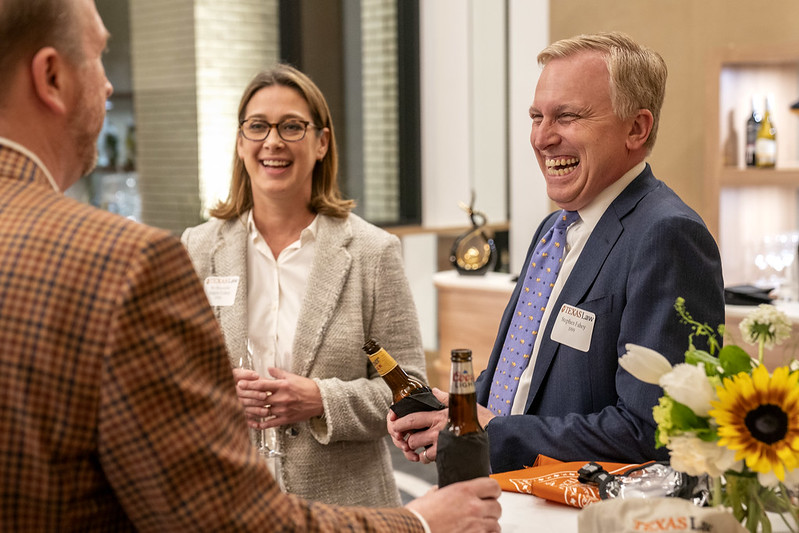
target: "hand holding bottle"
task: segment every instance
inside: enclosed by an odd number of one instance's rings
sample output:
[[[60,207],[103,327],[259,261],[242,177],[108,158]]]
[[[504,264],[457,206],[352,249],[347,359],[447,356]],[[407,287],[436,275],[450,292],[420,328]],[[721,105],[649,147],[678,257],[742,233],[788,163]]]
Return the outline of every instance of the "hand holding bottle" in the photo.
[[[436,457],[436,445],[440,430],[446,426],[448,418],[448,409],[430,411],[419,411],[400,417],[390,409],[387,416],[387,429],[394,445],[402,451],[404,455],[409,461],[427,463],[434,461]],[[449,400],[449,394],[433,387],[432,393],[442,404],[447,405]],[[424,452],[416,452],[424,448]]]

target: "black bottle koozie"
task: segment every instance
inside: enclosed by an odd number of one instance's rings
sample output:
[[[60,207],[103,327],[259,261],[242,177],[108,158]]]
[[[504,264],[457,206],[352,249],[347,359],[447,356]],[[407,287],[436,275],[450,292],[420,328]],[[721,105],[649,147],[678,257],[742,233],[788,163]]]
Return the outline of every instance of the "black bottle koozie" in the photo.
[[[450,484],[475,478],[488,476],[490,471],[489,441],[487,432],[469,434],[457,437],[448,431],[443,430],[439,433],[437,447],[436,464],[438,475],[438,486],[443,487]]]
[[[395,412],[398,417],[402,417],[413,412],[440,410],[446,407],[434,396],[432,392],[422,392],[405,397],[391,406],[391,410]]]

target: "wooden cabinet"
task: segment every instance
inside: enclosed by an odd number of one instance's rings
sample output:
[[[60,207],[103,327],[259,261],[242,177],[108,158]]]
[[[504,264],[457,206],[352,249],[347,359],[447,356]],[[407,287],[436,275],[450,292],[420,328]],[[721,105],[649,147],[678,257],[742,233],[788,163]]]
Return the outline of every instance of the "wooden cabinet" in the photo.
[[[780,46],[768,46],[753,48],[729,47],[718,51],[709,58],[706,83],[707,92],[705,118],[706,138],[705,155],[707,198],[714,199],[714,205],[708,206],[706,223],[719,241],[726,284],[757,282],[775,274],[768,269],[757,267],[756,259],[763,251],[764,241],[772,236],[776,238],[797,229],[799,177],[799,115],[791,112],[790,106],[799,99],[799,43],[787,43]],[[777,168],[771,169],[745,167],[744,160],[746,135],[745,125],[752,108],[752,97],[761,110],[768,95],[772,100],[771,114],[777,129]]]
[[[450,354],[453,348],[467,348],[472,350],[472,359],[475,376],[479,375],[486,367],[503,313],[515,285],[510,274],[490,272],[483,276],[463,276],[453,270],[436,273],[434,279],[438,301],[438,328],[439,348],[438,357],[429,376],[431,384],[445,391],[449,390]]]

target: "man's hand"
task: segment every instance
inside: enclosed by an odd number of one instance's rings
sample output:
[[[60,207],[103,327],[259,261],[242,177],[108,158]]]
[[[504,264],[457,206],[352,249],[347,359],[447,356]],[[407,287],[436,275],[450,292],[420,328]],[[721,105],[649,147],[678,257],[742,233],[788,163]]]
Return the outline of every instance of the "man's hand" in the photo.
[[[403,453],[409,461],[428,463],[434,461],[436,456],[438,433],[446,426],[448,419],[448,408],[437,411],[428,411],[411,413],[399,419],[393,411],[389,410],[387,417],[387,428],[393,442]],[[444,405],[448,405],[449,394],[433,387],[433,393]],[[421,449],[425,449],[424,453],[416,453]]]
[[[408,503],[406,507],[415,511],[423,516],[433,533],[500,532],[498,520],[501,515],[501,506],[497,500],[501,494],[500,485],[494,480],[484,477],[449,485],[439,490],[436,486],[423,496]]]
[[[488,424],[496,415],[491,411],[478,403],[477,407],[478,421],[481,427],[485,428]]]

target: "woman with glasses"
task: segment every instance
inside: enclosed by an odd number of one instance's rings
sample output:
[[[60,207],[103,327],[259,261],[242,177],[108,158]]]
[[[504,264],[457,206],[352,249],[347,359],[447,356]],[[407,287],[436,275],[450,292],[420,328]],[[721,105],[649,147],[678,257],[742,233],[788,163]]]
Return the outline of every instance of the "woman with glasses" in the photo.
[[[360,348],[368,337],[377,339],[409,373],[424,379],[424,359],[417,316],[405,274],[398,239],[351,213],[355,202],[342,198],[337,181],[337,155],[334,129],[325,97],[308,77],[290,66],[280,65],[257,75],[247,87],[240,102],[232,179],[228,198],[210,211],[212,219],[183,233],[182,237],[219,319],[233,365],[247,354],[248,340],[263,346],[268,358],[279,363],[264,376],[251,371],[233,369],[241,402],[245,407],[251,428],[276,428],[279,453],[272,466],[285,491],[313,500],[344,505],[388,506],[400,504],[386,440],[386,417],[392,395]]]

